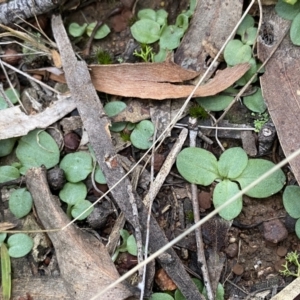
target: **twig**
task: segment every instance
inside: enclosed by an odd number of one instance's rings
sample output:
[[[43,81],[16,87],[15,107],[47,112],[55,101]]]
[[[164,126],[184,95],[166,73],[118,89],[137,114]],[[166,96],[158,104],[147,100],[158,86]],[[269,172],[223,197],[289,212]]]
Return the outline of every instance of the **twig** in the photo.
[[[214,300],[214,292],[212,289],[211,283],[207,266],[204,249],[204,245],[202,237],[202,233],[200,227],[195,229],[195,233],[197,249],[197,258],[198,264],[201,269],[204,282],[209,300]],[[191,184],[192,202],[194,218],[195,223],[199,222],[200,218],[199,210],[198,191],[196,184]],[[196,147],[197,129],[197,118],[189,118],[189,129],[190,147]]]

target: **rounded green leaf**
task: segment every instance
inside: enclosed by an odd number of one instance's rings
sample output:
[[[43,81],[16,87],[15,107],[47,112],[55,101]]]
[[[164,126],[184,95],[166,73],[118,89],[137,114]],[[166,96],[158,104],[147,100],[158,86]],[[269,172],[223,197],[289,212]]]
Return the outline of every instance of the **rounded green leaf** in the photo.
[[[159,9],[156,13],[156,21],[159,25],[163,26],[163,25],[167,24],[167,20],[168,14],[164,9]]]
[[[66,155],[61,161],[60,164],[60,168],[64,170],[66,177],[69,182],[75,183],[84,180],[91,172],[93,167],[92,166],[92,158],[90,154],[85,152],[74,152],[76,153],[71,153]]]
[[[102,171],[99,166],[98,164],[95,171],[95,181],[100,184],[106,184],[106,179]]]
[[[243,100],[244,105],[250,110],[254,112],[261,113],[263,113],[267,108],[265,102],[263,98],[262,91],[259,87],[256,92],[254,94],[244,97]]]
[[[157,16],[155,11],[152,9],[143,9],[138,12],[137,17],[140,19],[147,19],[151,20],[156,21]]]
[[[300,46],[300,13],[298,13],[294,19],[293,19],[290,30],[290,36],[291,40],[294,45]]]
[[[101,39],[107,36],[110,32],[110,28],[105,24],[103,24],[97,31],[94,37],[94,39]],[[86,29],[86,32],[88,36],[92,36],[91,35],[96,25],[96,22],[92,22],[94,23],[89,24]]]
[[[3,166],[1,167],[0,168],[0,183],[2,183],[19,178],[20,176],[19,170],[17,168],[10,166]]]
[[[61,200],[69,204],[70,205],[75,205],[79,200],[83,200],[85,199],[87,194],[87,190],[86,186],[83,182],[79,182],[75,183],[67,182],[64,186],[62,190],[59,192],[59,196]]]
[[[282,170],[278,170],[267,178],[262,181],[246,193],[245,194],[251,197],[258,198],[263,198],[268,197],[276,193],[281,190],[285,183],[285,176]],[[246,187],[255,180],[275,166],[272,162],[262,159],[249,159],[246,167],[242,174],[234,180],[238,181],[242,189]]]
[[[125,129],[125,128],[127,124],[127,122],[113,122],[115,123],[111,123],[113,124],[109,127],[112,132],[120,132]]]
[[[108,117],[112,117],[117,115],[121,112],[127,107],[126,103],[125,103],[121,101],[113,101],[108,103],[104,106],[104,110]]]
[[[13,104],[19,103],[18,102],[18,100],[20,95],[18,91],[14,89],[10,88],[6,89],[4,93],[5,93],[7,97],[11,102]],[[8,107],[8,105],[2,96],[0,94],[0,110],[4,109]]]
[[[9,198],[9,207],[10,211],[14,214],[16,218],[21,218],[25,216],[31,211],[32,207],[32,203],[33,201],[30,192],[28,192],[25,188],[21,188],[12,192]]]
[[[241,86],[244,86],[252,77],[257,71],[258,67],[255,59],[253,58],[251,58],[248,63],[250,64],[250,69],[235,83]],[[257,80],[257,76],[256,75],[256,79],[255,79],[251,82],[255,82]]]
[[[159,42],[160,47],[164,49],[172,50],[177,48],[178,47],[180,43],[180,39],[183,37],[184,33],[185,30],[174,25],[170,25],[168,26],[164,26],[161,35]]]
[[[0,245],[3,243],[7,236],[7,233],[0,233]]]
[[[79,37],[83,35],[87,27],[87,24],[85,23],[81,26],[77,23],[74,22],[69,25],[68,30],[69,34],[74,37]]]
[[[169,51],[170,50],[164,49],[160,47],[159,51],[156,55],[155,53],[154,60],[154,62],[162,62],[166,60],[167,55]]]
[[[299,218],[296,222],[295,227],[295,231],[298,238],[300,239],[300,220]]]
[[[160,25],[156,22],[152,20],[146,19],[141,19],[133,24],[131,27],[131,33],[134,38],[135,39],[139,42],[143,44],[150,44],[155,42],[159,40],[160,36]]]
[[[16,140],[16,138],[12,138],[8,139],[0,140],[0,157],[3,157],[11,153],[15,144]]]
[[[194,147],[190,147],[185,149],[181,151],[177,157],[176,164],[178,170],[182,177],[189,181],[189,182],[206,186],[211,184],[215,179],[220,178],[220,176],[218,173],[217,160],[215,156],[208,151],[203,149]]]
[[[28,169],[34,167],[38,167],[44,165],[48,169],[54,167],[59,162],[60,152],[58,146],[55,141],[47,132],[37,129],[32,131],[28,134],[20,139],[18,145],[16,149],[16,154],[23,166],[20,170],[20,174],[25,174]]]
[[[226,299],[224,297],[224,292],[225,294],[224,288],[221,283],[218,283],[217,289],[215,297],[215,300],[222,300]],[[207,299],[207,292],[205,286],[202,293]]]
[[[133,131],[130,136],[131,143],[137,148],[140,149],[145,149],[143,150],[150,148],[152,144],[151,137],[153,136],[155,128],[152,122],[147,120],[144,120],[139,123],[138,123]]]
[[[243,171],[246,167],[248,162],[248,158],[246,153],[242,148],[238,147],[233,147],[223,152],[219,159],[218,163],[218,167],[219,173],[223,178],[233,179],[239,176]]]
[[[25,234],[21,233],[11,235],[8,239],[7,242],[9,249],[8,251],[10,256],[14,258],[19,258],[24,256],[28,254],[31,250],[33,246],[33,242],[32,238]]]
[[[128,253],[132,255],[137,256],[137,246],[136,241],[134,235],[130,235],[127,240],[127,249]]]
[[[168,294],[166,293],[153,293],[150,298],[150,300],[174,300],[174,298]]]
[[[210,96],[196,99],[197,103],[207,110],[208,111],[220,111],[226,109],[231,102],[233,101],[234,97],[230,96],[221,95],[217,95],[215,96]]]
[[[255,22],[253,17],[251,15],[247,14],[239,26],[237,30],[237,34],[241,36],[243,36],[243,35],[248,28],[253,27]]]
[[[248,45],[243,44],[240,40],[231,40],[226,46],[224,52],[224,58],[227,64],[231,66],[233,66],[242,63],[248,62],[251,58],[252,54],[251,47]]]
[[[178,27],[183,29],[184,31],[184,33],[187,29],[189,25],[189,17],[187,15],[183,14],[179,14],[176,19],[176,21],[175,25]]]
[[[300,187],[298,186],[287,186],[284,191],[283,196],[283,204],[285,209],[290,216],[295,219],[300,218]]]
[[[215,208],[217,208],[223,204],[234,196],[240,191],[238,186],[236,183],[226,179],[217,184],[214,190],[213,195],[213,203]],[[242,210],[243,204],[241,195],[240,197],[220,211],[219,214],[221,217],[227,220],[231,220],[238,216]]]
[[[253,45],[255,42],[257,35],[257,28],[253,27],[251,27],[247,29],[242,36],[242,42],[245,44],[249,45]]]
[[[288,20],[293,20],[300,11],[300,1],[299,1],[293,5],[287,3],[282,0],[278,0],[277,5],[276,3],[275,9],[276,13],[282,18]]]
[[[92,212],[94,208],[91,203],[87,200],[79,200],[72,208],[72,209],[71,213],[73,218],[76,218],[82,213],[86,210],[87,210],[84,214],[79,217],[78,220],[82,220],[88,217]]]

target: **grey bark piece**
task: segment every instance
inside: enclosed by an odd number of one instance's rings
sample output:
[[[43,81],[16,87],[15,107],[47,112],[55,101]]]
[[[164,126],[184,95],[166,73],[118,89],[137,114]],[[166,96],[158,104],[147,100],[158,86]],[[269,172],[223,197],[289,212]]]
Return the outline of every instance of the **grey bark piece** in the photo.
[[[199,0],[193,16],[188,30],[175,54],[175,62],[187,69],[199,71],[201,77],[207,69],[207,64],[210,57],[214,58],[217,53],[239,20],[242,12],[242,1],[236,0]],[[214,72],[218,65],[217,63],[212,69],[210,74]]]
[[[48,12],[57,7],[57,1],[51,0],[37,0],[33,1],[29,0],[13,0],[7,2],[0,5],[0,23],[5,24],[11,23],[20,20],[20,18],[25,19],[32,17],[35,15],[37,16],[44,13]]]
[[[98,162],[106,178],[109,187],[114,186],[125,174],[111,141],[109,129],[109,121],[103,110],[103,107],[93,86],[91,80],[86,64],[80,61],[77,61],[65,30],[60,16],[54,16],[52,19],[52,29],[59,49],[67,83],[74,98],[76,98],[78,110],[83,122],[84,127],[88,133],[90,142]],[[201,299],[201,296],[197,288],[186,272],[181,262],[173,249],[170,249],[165,253],[172,258],[166,262],[159,259],[159,262],[181,291],[187,300]],[[128,188],[131,184],[126,176],[111,193],[128,221],[133,225],[133,214],[129,199]],[[155,252],[164,246],[167,242],[166,237],[155,220],[151,217],[150,232],[150,251]],[[139,212],[139,220],[143,230],[146,229],[147,214],[148,212],[139,197],[135,194]]]
[[[99,292],[99,290],[115,281],[119,275],[104,245],[92,235],[82,231],[73,224],[63,230],[59,231],[47,232],[56,250],[57,259],[60,269],[62,279],[63,278],[68,295],[74,300],[89,299]],[[31,194],[34,202],[37,213],[45,229],[61,228],[68,224],[70,221],[52,195],[49,189],[46,176],[46,170],[42,168],[31,168],[26,175],[26,181],[27,187]],[[103,295],[103,299],[125,299],[133,294],[127,286],[123,283]]]

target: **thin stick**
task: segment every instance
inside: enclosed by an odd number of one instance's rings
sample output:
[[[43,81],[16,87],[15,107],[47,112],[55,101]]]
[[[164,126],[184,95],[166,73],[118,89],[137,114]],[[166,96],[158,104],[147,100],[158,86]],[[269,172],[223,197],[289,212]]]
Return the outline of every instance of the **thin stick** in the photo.
[[[205,287],[206,287],[207,295],[209,300],[214,300],[214,292],[212,289],[210,278],[206,261],[204,249],[204,245],[202,237],[202,232],[199,226],[195,230],[196,243],[197,249],[197,257],[198,265],[201,269]],[[199,222],[200,218],[199,208],[198,193],[197,184],[191,184],[192,202],[194,218],[195,223]],[[197,129],[197,118],[189,118],[189,129],[190,147],[196,147]]]

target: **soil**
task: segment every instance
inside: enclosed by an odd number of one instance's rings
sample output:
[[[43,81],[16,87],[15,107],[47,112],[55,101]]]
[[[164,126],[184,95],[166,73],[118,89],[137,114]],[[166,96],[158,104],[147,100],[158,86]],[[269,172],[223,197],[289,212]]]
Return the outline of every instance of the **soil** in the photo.
[[[255,294],[267,290],[268,294],[263,299],[270,299],[273,291],[279,291],[290,282],[293,278],[283,276],[279,273],[285,260],[285,255],[291,251],[300,251],[300,242],[294,232],[294,221],[288,217],[282,203],[282,194],[278,193],[266,199],[254,199],[244,196],[244,204],[242,213],[235,219],[228,230],[217,230],[211,225],[203,226],[203,233],[207,254],[212,250],[216,250],[221,257],[226,257],[220,280],[225,289],[225,299],[256,299]],[[154,202],[153,213],[169,239],[173,238],[193,223],[190,186],[178,176],[175,166],[174,172],[170,174]],[[140,46],[136,44],[130,48],[132,41],[129,25],[133,20],[133,16],[129,14],[118,15],[108,19],[108,24],[114,29],[107,37],[97,42],[93,42],[91,56],[86,60],[90,63],[95,61],[94,54],[100,49],[108,51],[115,62],[126,57],[128,62],[139,61],[136,57],[132,56],[133,49]],[[105,18],[108,13],[120,5],[119,1],[111,0],[93,2],[79,10],[66,12],[64,22],[68,24],[75,21],[80,24]],[[182,261],[191,272],[201,278],[201,271],[197,265],[195,257],[196,243],[194,234],[178,243],[175,248]],[[136,12],[142,8],[165,9],[169,12],[170,23],[174,23],[177,15],[188,6],[188,1],[147,0],[137,2]],[[108,237],[115,220],[112,207],[103,204],[99,210],[102,219],[107,220],[96,227],[101,227],[100,234],[104,240]],[[213,192],[207,188],[199,187],[199,201],[201,209],[201,216],[204,216],[212,210],[211,196]],[[167,139],[158,151],[155,167],[159,170],[161,164],[174,142],[175,132],[172,137]],[[273,153],[269,153],[263,157],[276,163],[273,158],[280,160],[282,156],[279,146],[273,148]],[[243,144],[240,139],[221,139],[221,143],[228,148]],[[236,106],[229,118],[231,122],[242,119],[238,114],[245,109]],[[130,268],[136,262],[131,256],[129,264],[119,263],[119,271],[123,272]],[[120,153],[128,157],[132,155],[137,159],[140,153],[127,148]],[[221,153],[213,137],[214,144],[208,148],[217,156]],[[87,40],[83,40],[76,44],[75,49],[81,51]],[[294,178],[286,167],[285,171],[290,181]],[[138,191],[141,195],[147,191],[139,186]],[[90,200],[98,196],[90,193]],[[158,284],[154,284],[154,290],[159,290]],[[128,47],[132,53],[128,57]],[[131,227],[126,225],[128,230],[132,231]],[[214,244],[216,239],[218,246]],[[251,122],[250,116],[247,121]]]

